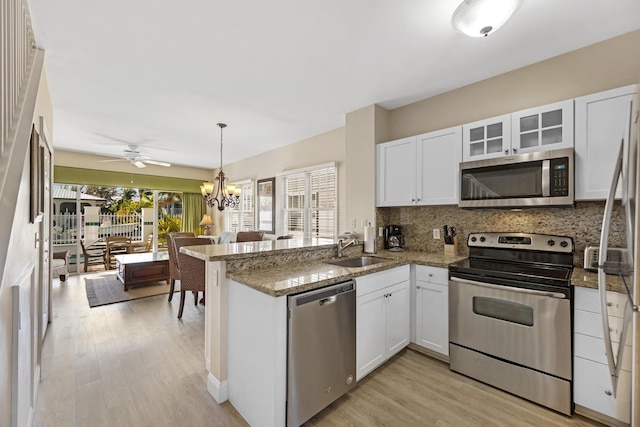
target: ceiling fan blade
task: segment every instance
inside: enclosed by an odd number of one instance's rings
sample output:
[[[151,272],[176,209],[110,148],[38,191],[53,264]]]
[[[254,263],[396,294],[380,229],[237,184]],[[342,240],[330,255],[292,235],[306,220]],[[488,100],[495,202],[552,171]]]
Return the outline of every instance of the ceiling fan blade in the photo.
[[[159,166],[170,167],[171,165],[170,163],[162,162],[151,160],[145,160],[146,163],[155,165]]]
[[[110,160],[100,160],[97,162],[117,162],[130,161],[127,159],[114,159]]]
[[[136,161],[132,162],[132,163],[139,168],[145,168],[146,166],[143,162],[139,161]]]

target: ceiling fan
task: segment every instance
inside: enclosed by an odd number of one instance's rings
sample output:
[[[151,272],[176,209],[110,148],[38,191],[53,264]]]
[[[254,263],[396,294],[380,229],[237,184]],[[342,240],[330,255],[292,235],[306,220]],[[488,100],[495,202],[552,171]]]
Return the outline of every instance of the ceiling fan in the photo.
[[[146,164],[150,164],[160,166],[169,167],[172,165],[169,163],[152,160],[148,156],[144,155],[138,150],[138,146],[134,144],[128,144],[128,149],[125,149],[122,158],[118,159],[108,160],[101,160],[98,162],[109,162],[128,161],[132,164],[139,168],[145,168]]]

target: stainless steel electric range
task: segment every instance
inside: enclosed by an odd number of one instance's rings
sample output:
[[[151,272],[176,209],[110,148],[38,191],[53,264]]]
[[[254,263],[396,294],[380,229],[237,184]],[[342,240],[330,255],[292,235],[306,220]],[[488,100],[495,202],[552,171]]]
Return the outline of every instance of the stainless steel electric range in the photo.
[[[572,327],[573,293],[570,281],[573,268],[574,243],[570,237],[519,233],[473,233],[468,236],[469,258],[449,265],[449,303],[450,369],[568,415],[573,413],[572,384]]]

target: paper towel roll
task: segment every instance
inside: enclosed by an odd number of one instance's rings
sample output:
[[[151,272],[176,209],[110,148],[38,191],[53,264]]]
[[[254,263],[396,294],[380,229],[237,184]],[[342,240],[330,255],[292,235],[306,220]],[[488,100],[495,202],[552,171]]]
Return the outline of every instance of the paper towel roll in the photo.
[[[364,253],[377,253],[376,237],[375,228],[372,226],[364,226]]]

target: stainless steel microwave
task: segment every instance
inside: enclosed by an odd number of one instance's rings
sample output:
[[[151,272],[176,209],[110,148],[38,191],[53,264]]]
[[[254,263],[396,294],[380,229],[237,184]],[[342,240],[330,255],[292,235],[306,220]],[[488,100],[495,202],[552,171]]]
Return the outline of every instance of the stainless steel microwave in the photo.
[[[557,206],[572,206],[574,202],[574,155],[573,148],[531,153],[460,163],[460,191],[459,208],[509,208]]]

